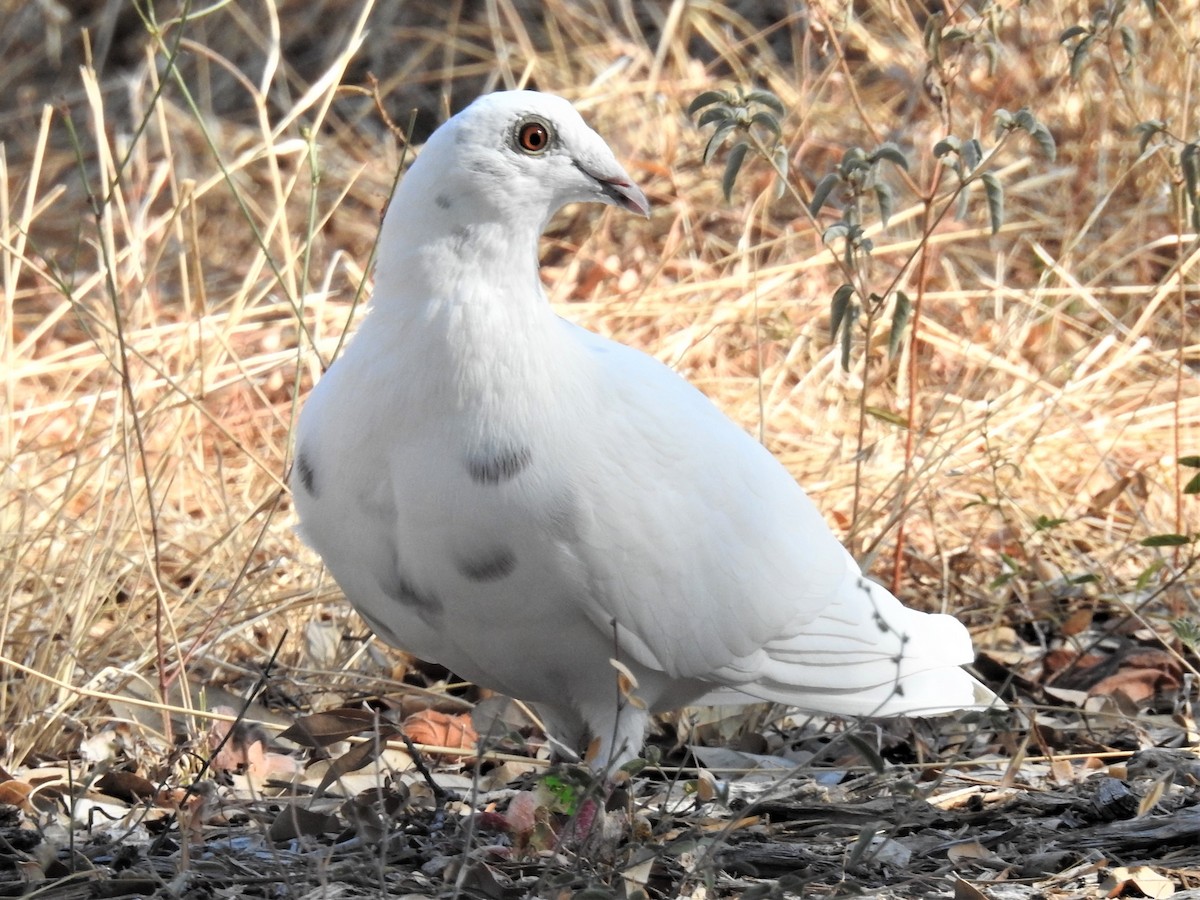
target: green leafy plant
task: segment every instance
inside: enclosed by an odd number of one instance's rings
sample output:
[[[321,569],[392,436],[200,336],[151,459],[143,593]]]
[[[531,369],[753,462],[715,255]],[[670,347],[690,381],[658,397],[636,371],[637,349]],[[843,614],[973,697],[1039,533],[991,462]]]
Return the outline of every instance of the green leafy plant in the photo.
[[[807,203],[790,178],[779,119],[785,109],[774,93],[744,88],[732,91],[706,90],[687,107],[698,127],[715,126],[703,153],[706,164],[730,137],[736,135],[721,182],[727,202],[750,149],[773,166],[777,176],[776,194],[791,193],[803,206],[814,226],[820,228],[823,242],[832,249],[844,280],[830,298],[830,337],[839,343],[842,369],[851,369],[855,336],[860,327],[868,346],[880,320],[891,310],[887,344],[889,358],[897,357],[908,333],[918,327],[929,264],[930,239],[952,209],[961,217],[968,214],[972,185],[982,183],[992,234],[999,232],[1004,221],[1004,193],[999,177],[990,169],[999,152],[1019,132],[1030,136],[1045,158],[1054,161],[1057,149],[1051,132],[1028,108],[1014,113],[1001,109],[994,114],[994,144],[986,149],[979,139],[948,134],[931,148],[935,163],[924,186],[912,180],[908,155],[896,144],[888,141],[873,149],[851,146],[844,151],[837,167],[816,180]],[[920,235],[908,257],[883,280],[872,275],[871,259],[875,246],[868,234],[868,215],[877,215],[882,227],[888,226],[897,196],[886,175],[890,170],[904,179],[923,210]],[[926,26],[925,39],[930,71],[938,74],[938,101],[944,103],[951,80],[944,70],[948,48],[967,43],[968,34],[945,27],[944,19],[934,15]],[[906,429],[906,471],[912,459],[915,399],[915,354],[910,354],[908,418],[867,403],[866,390],[860,394],[857,465],[861,465],[867,416],[883,419]],[[918,290],[915,299],[900,285],[913,273]],[[838,219],[822,227],[820,219],[828,207],[839,211]],[[955,176],[951,184],[944,183],[947,170]],[[860,504],[856,485],[855,517]]]
[[[1050,130],[1026,108],[1014,113],[1001,109],[994,114],[996,143],[986,150],[978,139],[950,135],[937,142],[931,151],[957,178],[957,183],[943,191],[939,169],[924,194],[934,211],[912,256],[890,283],[879,290],[870,289],[868,261],[875,246],[866,230],[872,210],[885,228],[892,214],[897,194],[884,175],[885,168],[894,167],[907,177],[910,170],[909,160],[898,145],[887,141],[871,151],[855,145],[846,149],[836,169],[819,178],[805,207],[815,223],[828,206],[840,210],[839,218],[821,230],[825,245],[840,248],[839,264],[846,279],[830,301],[831,340],[841,340],[842,367],[850,369],[853,331],[865,313],[867,335],[890,303],[892,313],[888,342],[889,357],[898,353],[914,304],[898,284],[919,254],[923,254],[933,230],[953,208],[961,218],[967,214],[971,186],[978,181],[983,185],[992,233],[1000,231],[1004,216],[1004,193],[999,178],[987,168],[1013,133],[1028,133],[1046,159],[1054,161],[1056,146]],[[788,181],[787,155],[779,120],[785,108],[776,96],[768,91],[739,89],[735,91],[709,90],[697,96],[688,107],[689,115],[697,115],[696,127],[715,126],[705,148],[703,160],[708,164],[723,144],[734,137],[721,182],[727,202],[750,149],[770,163],[778,176],[777,192],[797,191]]]
[[[1073,81],[1079,81],[1086,65],[1098,51],[1104,53],[1113,64],[1115,69],[1125,75],[1135,66],[1140,52],[1139,42],[1133,28],[1122,20],[1128,6],[1127,0],[1118,0],[1095,10],[1087,22],[1070,26],[1059,35],[1059,42],[1068,50],[1070,76]],[[1158,7],[1156,0],[1143,0],[1143,5],[1152,16],[1157,15]],[[1125,60],[1118,66],[1115,47],[1119,43]]]
[[[774,93],[760,89],[731,91],[711,90],[699,94],[688,107],[688,115],[698,115],[697,126],[715,125],[704,151],[703,162],[707,165],[718,151],[730,138],[734,138],[722,179],[722,189],[726,202],[730,202],[734,185],[749,151],[753,148],[772,163],[782,182],[787,173],[787,152],[780,143],[782,134],[780,120],[786,113],[784,105]]]
[[[1200,471],[1197,471],[1190,479],[1183,488],[1183,493],[1195,495],[1200,493]],[[1200,470],[1200,455],[1191,455],[1182,457],[1178,461],[1180,466],[1192,469]]]
[[[1154,548],[1173,547],[1180,547],[1195,544],[1200,544],[1200,533],[1190,534],[1175,532],[1150,535],[1140,541],[1141,546]],[[1180,490],[1183,495],[1200,495],[1200,471],[1197,471]],[[1189,455],[1178,458],[1178,464],[1181,469],[1193,469],[1200,470],[1200,455]]]

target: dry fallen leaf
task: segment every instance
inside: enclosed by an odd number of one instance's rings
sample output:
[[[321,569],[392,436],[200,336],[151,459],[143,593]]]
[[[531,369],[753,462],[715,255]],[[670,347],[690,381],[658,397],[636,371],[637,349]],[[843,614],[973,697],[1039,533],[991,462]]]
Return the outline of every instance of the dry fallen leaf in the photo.
[[[656,854],[650,854],[646,858],[627,867],[620,873],[624,881],[627,895],[633,895],[636,891],[645,895],[654,865],[658,860]]]
[[[7,805],[20,807],[28,812],[33,810],[28,804],[28,799],[33,790],[33,786],[23,781],[12,779],[0,783],[0,805]]]
[[[290,727],[279,735],[280,739],[291,741],[308,747],[324,748],[351,737],[370,733],[380,726],[380,715],[372,710],[352,707],[333,709],[297,718]]]
[[[1070,760],[1056,758],[1050,761],[1050,772],[1052,780],[1056,783],[1061,785],[1065,785],[1073,783],[1077,780],[1075,768]]]
[[[957,843],[947,848],[947,855],[950,860],[957,865],[972,861],[988,860],[993,862],[998,858],[978,841],[974,840]]]
[[[159,790],[154,783],[144,777],[133,772],[117,770],[109,770],[102,775],[95,781],[95,788],[106,794],[131,803],[136,803],[154,797]]]
[[[269,750],[270,740],[269,734],[258,724],[241,721],[232,723],[222,720],[214,720],[210,726],[208,737],[209,745],[213,753],[209,763],[214,771],[242,774],[259,783],[276,774],[291,776],[300,770],[298,761],[289,756]],[[232,714],[232,710],[218,706],[214,712]]]
[[[1181,672],[1178,662],[1168,653],[1153,649],[1143,649],[1124,655],[1119,671],[1097,682],[1090,687],[1089,692],[1092,696],[1112,696],[1119,692],[1135,703],[1148,701],[1159,695],[1178,690],[1182,683]]]
[[[1170,879],[1147,866],[1135,867],[1117,867],[1110,869],[1101,883],[1101,888],[1106,891],[1106,897],[1134,896],[1138,895],[1129,893],[1130,889],[1140,892],[1141,896],[1162,900],[1175,894],[1175,885]]]
[[[521,791],[512,797],[504,817],[504,822],[511,835],[522,835],[532,832],[537,822],[536,814],[539,803],[537,796],[531,791]]]
[[[469,714],[452,715],[434,710],[423,710],[407,717],[402,724],[402,729],[414,743],[432,746],[468,750],[474,752],[478,739]]]
[[[1061,624],[1060,631],[1065,636],[1071,636],[1081,634],[1091,626],[1094,616],[1094,612],[1091,608],[1084,606],[1071,613]]]
[[[960,878],[955,881],[954,888],[954,900],[989,900],[988,895],[975,886]]]

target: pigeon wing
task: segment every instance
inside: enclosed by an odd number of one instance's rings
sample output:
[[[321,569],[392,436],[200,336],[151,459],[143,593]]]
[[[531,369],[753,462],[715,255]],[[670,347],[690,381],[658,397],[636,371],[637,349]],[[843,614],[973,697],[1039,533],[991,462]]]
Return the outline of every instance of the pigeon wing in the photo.
[[[748,695],[820,711],[858,715],[943,712],[976,704],[976,681],[959,668],[974,658],[968,633],[956,619],[907,609],[883,587],[867,579],[791,475],[759,443],[733,423],[697,390],[655,359],[577,328],[574,335],[587,346],[604,389],[588,419],[594,452],[589,471],[592,525],[579,546],[592,578],[588,613],[596,625],[615,635],[619,652],[677,679],[695,678],[727,685]]]
[[[640,662],[679,678],[706,677],[721,669],[740,666],[752,672],[767,643],[796,633],[832,602],[844,574],[844,552],[805,493],[765,448],[729,420],[706,397],[656,359],[569,325],[590,353],[597,393],[591,408],[582,411],[589,435],[590,464],[579,468],[580,485],[589,502],[591,527],[581,535],[577,552],[586,559],[591,580],[588,612],[600,628],[616,629],[622,648]]]

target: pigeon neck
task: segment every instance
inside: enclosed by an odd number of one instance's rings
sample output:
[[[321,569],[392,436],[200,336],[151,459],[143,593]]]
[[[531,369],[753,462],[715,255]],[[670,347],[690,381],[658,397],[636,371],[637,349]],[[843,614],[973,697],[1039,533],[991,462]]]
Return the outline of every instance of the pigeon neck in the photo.
[[[510,214],[503,219],[483,214],[463,198],[413,196],[398,191],[384,220],[377,258],[374,306],[396,306],[428,316],[435,309],[482,305],[494,308],[501,303],[513,315],[519,308],[536,305],[542,313],[546,311],[538,273],[537,253],[541,222],[530,223]]]
[[[444,398],[448,409],[473,409],[478,422],[492,422],[485,428],[531,427],[537,409],[545,408],[561,385],[562,355],[571,351],[551,337],[560,325],[544,294],[539,277],[536,226],[483,220],[464,222],[437,206],[420,210],[394,202],[384,224],[379,247],[369,325],[362,330],[368,354],[382,355],[403,347],[406,358],[422,361],[412,374],[423,396]]]

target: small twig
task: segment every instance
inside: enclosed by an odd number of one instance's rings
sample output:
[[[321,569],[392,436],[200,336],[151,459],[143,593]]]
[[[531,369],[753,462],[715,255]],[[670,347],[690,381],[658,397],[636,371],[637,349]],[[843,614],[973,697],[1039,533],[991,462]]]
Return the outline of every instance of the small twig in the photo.
[[[424,762],[423,756],[406,732],[400,729],[399,734],[403,740],[411,756],[414,766],[430,788],[436,801],[436,812],[441,813],[447,800],[451,799],[452,795],[438,784],[434,779],[431,772]]]

